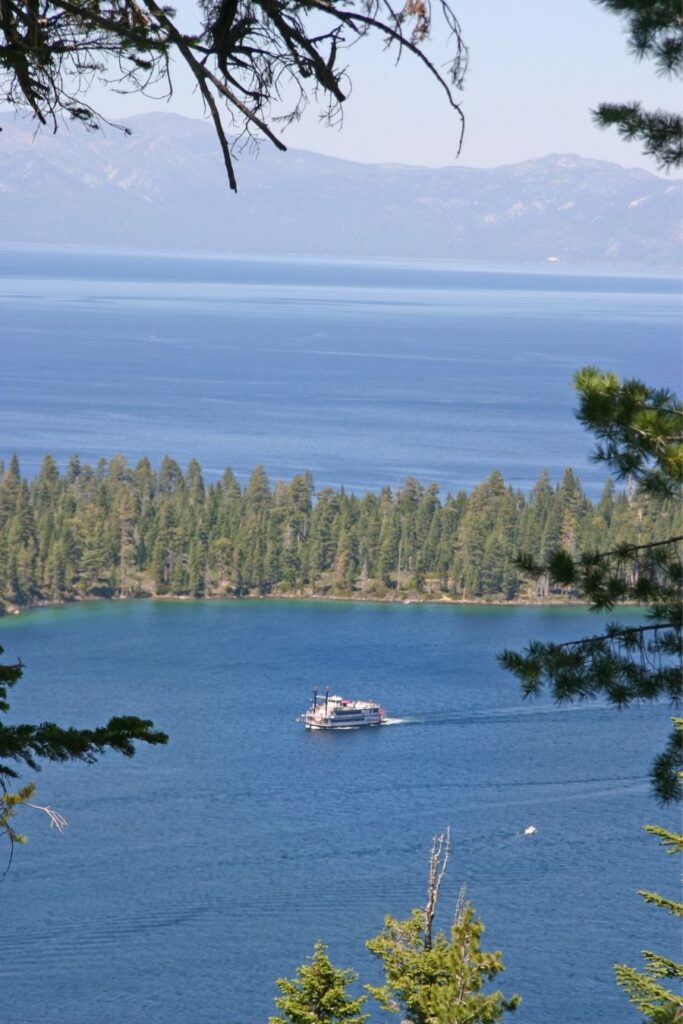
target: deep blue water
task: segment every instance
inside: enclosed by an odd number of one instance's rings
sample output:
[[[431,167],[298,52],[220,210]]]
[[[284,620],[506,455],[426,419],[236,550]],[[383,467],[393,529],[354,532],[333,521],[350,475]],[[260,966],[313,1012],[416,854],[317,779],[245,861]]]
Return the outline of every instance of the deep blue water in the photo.
[[[92,724],[126,711],[149,716],[172,735],[168,748],[142,751],[131,763],[108,754],[98,766],[50,766],[40,777],[39,800],[62,809],[71,823],[64,837],[50,831],[37,811],[21,822],[31,835],[1,886],[4,928],[2,1024],[258,1024],[273,1010],[274,978],[292,974],[318,937],[328,941],[333,960],[377,981],[376,967],[362,947],[388,912],[399,916],[422,902],[431,835],[450,825],[456,844],[441,917],[446,926],[462,881],[487,925],[487,942],[505,953],[504,990],[523,993],[519,1024],[625,1024],[637,1020],[611,979],[614,961],[638,962],[641,946],[675,952],[676,926],[638,899],[638,887],[676,891],[677,868],[639,828],[646,821],[672,822],[648,795],[647,766],[666,740],[668,708],[528,705],[495,663],[495,652],[533,638],[571,638],[596,627],[584,611],[259,602],[202,604],[149,602],[54,609],[2,621],[0,639],[28,668],[12,700],[16,718]],[[129,457],[200,459],[210,480],[230,464],[243,479],[258,462],[276,479],[310,468],[318,482],[360,491],[414,476],[449,489],[470,488],[498,467],[512,484],[528,489],[544,466],[556,477],[571,464],[596,496],[605,473],[587,462],[590,440],[573,420],[572,372],[587,361],[667,387],[679,383],[680,294],[672,280],[486,272],[437,266],[293,260],[211,260],[95,254],[0,251],[1,457],[16,451],[30,476],[48,450],[63,464],[73,451],[92,462],[121,450]],[[333,736],[305,734],[294,722],[314,684],[327,682],[343,693],[380,699],[403,724]],[[518,833],[532,822],[539,830],[531,840]]]
[[[658,706],[618,711],[597,704],[559,709],[547,701],[524,703],[513,680],[496,667],[495,652],[533,637],[566,639],[596,628],[595,618],[578,609],[360,605],[257,601],[249,603],[119,603],[44,610],[2,622],[5,657],[21,655],[28,667],[12,698],[15,721],[50,718],[85,726],[128,711],[151,717],[172,735],[168,747],[142,751],[130,762],[109,753],[97,766],[50,766],[39,778],[39,801],[59,808],[70,821],[64,836],[51,831],[38,811],[21,817],[30,838],[0,885],[3,913],[3,1024],[258,1024],[273,1011],[274,978],[291,974],[319,937],[328,942],[334,962],[357,967],[365,981],[377,981],[376,967],[362,946],[388,913],[401,916],[424,901],[427,851],[433,834],[451,825],[455,848],[443,897],[441,921],[447,927],[461,882],[486,923],[485,944],[504,951],[503,991],[523,994],[519,1024],[627,1024],[638,1020],[612,980],[614,962],[638,963],[641,947],[677,953],[678,925],[638,899],[638,887],[677,892],[679,865],[639,829],[648,820],[676,826],[677,815],[658,809],[648,792],[647,767],[667,735],[669,708]],[[377,698],[404,724],[332,735],[307,733],[295,723],[315,683],[327,683],[344,694]],[[539,830],[532,838],[518,834],[531,823]]]
[[[447,490],[470,489],[497,468],[511,484],[528,490],[544,467],[557,479],[568,464],[576,468],[590,494],[598,495],[606,474],[588,462],[591,442],[573,418],[572,372],[588,362],[670,388],[680,382],[680,285],[672,279],[566,276],[556,269],[536,274],[456,269],[441,265],[290,260],[204,259],[0,250],[0,324],[2,355],[0,400],[5,426],[0,457],[17,450],[25,471],[33,476],[47,450],[63,464],[74,451],[91,463],[120,451],[133,461],[146,454],[157,464],[166,452],[183,464],[196,456],[212,480],[229,464],[243,480],[259,462],[278,480],[311,468],[317,483],[360,491],[395,485],[409,474]]]

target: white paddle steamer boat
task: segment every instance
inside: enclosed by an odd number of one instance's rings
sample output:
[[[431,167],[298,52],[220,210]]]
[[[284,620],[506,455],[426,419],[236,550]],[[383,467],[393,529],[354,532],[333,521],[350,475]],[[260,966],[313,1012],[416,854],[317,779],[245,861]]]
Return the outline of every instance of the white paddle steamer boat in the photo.
[[[311,705],[307,711],[297,719],[308,729],[334,730],[383,725],[386,720],[386,712],[376,702],[355,700],[349,700],[337,695],[330,695],[328,688],[323,697],[318,697],[317,689],[313,691],[313,697]]]

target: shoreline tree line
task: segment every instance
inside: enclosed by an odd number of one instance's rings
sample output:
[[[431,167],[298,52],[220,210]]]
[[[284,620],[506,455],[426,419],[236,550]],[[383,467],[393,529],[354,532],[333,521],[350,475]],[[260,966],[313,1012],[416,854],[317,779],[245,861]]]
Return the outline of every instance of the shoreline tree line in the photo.
[[[571,468],[555,486],[544,470],[528,495],[509,486],[497,470],[470,492],[440,496],[438,484],[425,485],[409,476],[402,486],[360,496],[328,487],[317,490],[309,472],[272,484],[262,466],[257,466],[244,486],[228,468],[216,482],[206,484],[199,463],[193,458],[185,470],[167,455],[156,471],[146,457],[131,467],[121,454],[90,467],[73,455],[63,473],[49,454],[32,482],[23,477],[17,457],[0,466],[0,603],[5,609],[88,598],[177,597],[317,596],[397,600],[447,597],[456,600],[534,601],[578,597],[579,589],[551,583],[547,574],[531,582],[514,560],[524,550],[541,564],[559,547],[575,555],[626,544],[647,544],[681,531],[677,506],[654,496],[618,489],[608,480],[597,503],[589,500]]]

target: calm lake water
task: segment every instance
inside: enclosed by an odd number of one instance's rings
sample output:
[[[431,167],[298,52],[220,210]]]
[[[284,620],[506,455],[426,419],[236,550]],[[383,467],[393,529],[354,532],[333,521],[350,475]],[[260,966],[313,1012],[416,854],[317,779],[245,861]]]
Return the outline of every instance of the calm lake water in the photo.
[[[569,638],[596,627],[595,618],[582,611],[255,601],[251,603],[121,603],[40,611],[2,622],[5,657],[21,655],[28,668],[12,699],[15,720],[53,719],[85,726],[127,711],[150,717],[172,735],[168,747],[142,751],[131,762],[109,754],[96,766],[50,766],[38,780],[40,801],[58,807],[70,821],[64,836],[51,832],[37,811],[22,819],[31,836],[1,886],[3,913],[3,1024],[257,1024],[273,1011],[274,978],[292,974],[319,937],[328,942],[334,962],[357,967],[365,981],[377,981],[376,966],[362,946],[389,913],[401,916],[424,901],[427,852],[432,835],[450,825],[456,845],[443,895],[442,922],[447,928],[461,882],[486,923],[486,944],[505,951],[504,991],[523,994],[519,1024],[623,1024],[638,1020],[612,980],[614,962],[638,963],[641,947],[677,952],[677,925],[639,900],[638,887],[676,893],[679,866],[639,829],[647,821],[675,824],[678,815],[657,809],[648,791],[647,767],[667,735],[668,707],[640,707],[621,713],[598,704],[560,709],[547,702],[522,703],[515,682],[495,665],[495,652],[533,638]],[[327,682],[342,693],[377,698],[403,724],[331,735],[307,733],[295,722],[316,683]],[[531,823],[539,830],[533,838],[519,835]]]
[[[638,1020],[612,980],[615,961],[638,963],[642,946],[676,953],[676,927],[637,897],[638,887],[676,891],[678,867],[639,828],[646,821],[676,824],[649,796],[647,767],[666,739],[669,710],[659,706],[617,711],[597,705],[563,708],[521,702],[515,682],[496,667],[495,653],[533,638],[572,638],[597,627],[584,611],[262,602],[245,603],[125,603],[46,610],[2,621],[0,636],[8,657],[21,656],[28,668],[12,699],[15,719],[94,725],[125,711],[152,718],[172,736],[168,748],[141,751],[131,763],[109,754],[96,767],[51,765],[40,778],[39,799],[61,809],[71,824],[62,837],[36,812],[22,820],[31,837],[2,883],[4,1024],[258,1024],[273,1011],[274,978],[292,973],[322,937],[337,964],[356,966],[365,982],[379,979],[363,941],[380,929],[384,914],[403,915],[423,901],[430,837],[450,825],[456,845],[441,910],[446,928],[462,882],[487,924],[487,945],[505,953],[504,990],[524,995],[519,1024],[622,1024]],[[277,479],[311,468],[317,483],[362,490],[395,485],[409,474],[453,490],[472,487],[497,467],[513,485],[529,489],[544,466],[557,478],[571,464],[595,497],[605,474],[587,462],[590,440],[573,420],[572,372],[589,362],[666,387],[679,380],[680,286],[669,280],[496,273],[423,265],[201,259],[0,251],[0,399],[5,427],[0,455],[17,452],[29,476],[50,451],[63,465],[73,451],[91,463],[114,454],[200,460],[210,480],[230,464],[243,480],[259,462]],[[401,724],[340,735],[307,734],[295,722],[316,683],[380,700]]]
[[[511,484],[528,489],[545,467],[556,480],[568,464],[578,470],[589,493],[598,495],[606,474],[587,460],[591,442],[573,418],[572,372],[588,362],[670,388],[680,380],[680,284],[672,279],[568,276],[557,270],[533,274],[456,269],[441,265],[290,260],[199,259],[91,254],[0,251],[0,294],[3,367],[0,398],[6,428],[0,456],[17,451],[26,472],[33,475],[48,450],[63,464],[74,451],[91,463],[120,451],[133,460],[147,454],[157,465],[166,452],[183,464],[195,456],[212,480],[229,464],[243,480],[257,463],[282,480],[309,468],[317,483],[361,491],[395,485],[409,474],[447,490],[470,489],[497,468]]]

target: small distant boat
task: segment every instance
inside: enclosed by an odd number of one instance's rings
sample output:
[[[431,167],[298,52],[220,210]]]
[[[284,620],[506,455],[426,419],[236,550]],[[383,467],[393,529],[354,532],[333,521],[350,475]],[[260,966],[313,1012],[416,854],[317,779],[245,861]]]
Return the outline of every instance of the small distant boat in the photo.
[[[355,700],[350,700],[337,695],[330,695],[328,687],[324,696],[319,698],[317,689],[314,689],[311,707],[296,720],[303,723],[306,729],[334,730],[383,725],[386,720],[386,712],[376,702]]]
[[[532,835],[536,834],[537,830],[537,828],[533,825],[529,825],[524,829],[523,834],[526,835]]]

